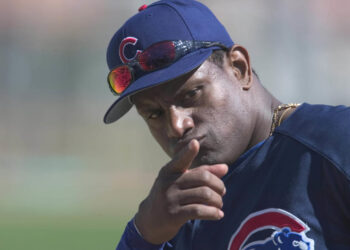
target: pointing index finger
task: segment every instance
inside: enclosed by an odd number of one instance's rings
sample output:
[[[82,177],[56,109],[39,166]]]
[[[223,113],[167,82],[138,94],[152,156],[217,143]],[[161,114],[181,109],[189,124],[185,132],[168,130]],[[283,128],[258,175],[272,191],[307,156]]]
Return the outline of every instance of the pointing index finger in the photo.
[[[181,173],[186,171],[191,165],[193,161],[197,155],[199,151],[200,146],[199,142],[195,139],[193,139],[183,148],[178,152],[168,166],[170,171],[173,172],[179,172]]]

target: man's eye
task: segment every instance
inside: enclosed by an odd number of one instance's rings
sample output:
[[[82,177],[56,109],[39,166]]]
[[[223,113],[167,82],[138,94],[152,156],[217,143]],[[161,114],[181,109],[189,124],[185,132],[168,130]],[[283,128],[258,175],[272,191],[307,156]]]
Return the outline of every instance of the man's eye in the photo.
[[[196,96],[202,88],[202,86],[198,86],[200,87],[197,87],[191,90],[186,93],[186,98],[191,98]]]
[[[147,119],[156,119],[161,115],[161,111],[160,110],[156,110],[152,112],[151,112],[148,117]]]

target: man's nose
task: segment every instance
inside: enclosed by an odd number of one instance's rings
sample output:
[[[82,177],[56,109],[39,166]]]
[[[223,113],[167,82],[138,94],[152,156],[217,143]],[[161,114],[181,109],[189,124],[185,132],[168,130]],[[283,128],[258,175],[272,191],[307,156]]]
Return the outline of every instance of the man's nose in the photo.
[[[168,124],[167,133],[169,138],[181,138],[189,131],[194,127],[194,123],[192,118],[192,114],[187,110],[183,108],[179,108],[174,106],[169,107],[168,116]]]

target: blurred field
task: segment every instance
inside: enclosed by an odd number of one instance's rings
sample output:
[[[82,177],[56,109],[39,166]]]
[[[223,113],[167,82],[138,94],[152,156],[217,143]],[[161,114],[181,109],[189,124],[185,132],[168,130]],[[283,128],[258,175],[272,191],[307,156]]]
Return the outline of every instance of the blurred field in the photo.
[[[68,217],[58,218],[38,216],[20,216],[15,214],[17,222],[2,220],[0,228],[0,243],[1,249],[35,249],[40,250],[85,249],[112,249],[117,243],[124,229],[125,219],[102,216],[96,216],[92,219],[88,217],[83,218],[75,217]]]
[[[106,78],[108,71],[105,61],[105,50],[111,36],[126,19],[137,12],[138,7],[152,1],[134,0],[73,1],[63,0],[12,0],[0,2],[0,250],[39,250],[114,249],[127,222],[134,214],[140,201],[145,197],[159,169],[168,159],[151,137],[143,122],[133,110],[118,123],[106,126],[102,122],[103,113],[115,99],[107,87]],[[302,102],[350,105],[350,78],[348,73],[350,62],[350,0],[315,0],[303,1],[269,0],[264,1],[254,0],[215,1],[203,0],[224,24],[235,42],[244,45],[250,53],[252,63],[264,85],[283,102]]]
[[[113,249],[119,240],[126,224],[135,213],[139,202],[144,198],[148,191],[155,173],[141,167],[141,171],[122,169],[115,167],[98,167],[97,162],[82,162],[76,159],[63,156],[55,158],[45,157],[26,162],[26,168],[14,166],[7,168],[2,168],[1,176],[7,176],[6,180],[2,179],[0,186],[0,249],[48,249]]]

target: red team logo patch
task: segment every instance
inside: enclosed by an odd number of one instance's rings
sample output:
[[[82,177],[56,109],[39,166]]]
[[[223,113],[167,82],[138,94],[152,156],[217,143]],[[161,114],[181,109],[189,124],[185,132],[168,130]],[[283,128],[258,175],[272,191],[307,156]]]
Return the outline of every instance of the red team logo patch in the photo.
[[[307,225],[295,216],[288,212],[281,209],[270,208],[250,214],[241,224],[240,226],[231,238],[228,248],[228,250],[288,250],[292,249],[309,250],[314,250],[314,241],[307,237],[305,233],[309,231],[309,229]],[[265,230],[273,231],[269,237],[262,239],[249,241],[255,234]]]
[[[126,64],[136,58],[138,54],[142,52],[141,50],[137,50],[135,55],[133,57],[129,58],[125,55],[125,51],[126,47],[131,45],[134,46],[135,46],[138,40],[137,38],[133,37],[125,37],[120,44],[119,49],[119,54],[121,61],[125,64]]]

